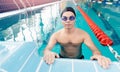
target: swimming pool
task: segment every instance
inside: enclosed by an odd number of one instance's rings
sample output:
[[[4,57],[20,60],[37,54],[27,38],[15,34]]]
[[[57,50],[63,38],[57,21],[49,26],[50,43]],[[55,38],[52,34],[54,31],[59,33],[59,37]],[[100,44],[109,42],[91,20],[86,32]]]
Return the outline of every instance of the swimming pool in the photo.
[[[119,29],[115,30],[117,26],[115,28],[114,24],[111,24],[110,22],[111,20],[108,20],[108,16],[107,18],[106,15],[106,9],[109,9],[109,6],[104,6],[100,7],[100,11],[99,9],[97,10],[95,7],[96,7],[96,3],[95,5],[94,3],[92,8],[88,7],[87,6],[89,5],[84,5],[80,4],[83,9],[88,15],[101,29],[112,39],[114,44],[113,45],[112,47],[119,53],[117,54],[120,54],[119,50],[120,51],[119,47],[120,41],[119,36],[120,38],[119,33]],[[71,6],[75,8],[76,9],[77,17],[76,23],[76,27],[80,28],[88,32],[90,35],[93,41],[97,47],[101,51],[103,55],[108,57],[112,59],[110,60],[116,61],[116,60],[113,56],[113,54],[111,54],[107,46],[102,46],[95,36],[94,34],[88,25],[83,17],[80,13],[76,8],[74,5],[70,5],[70,4],[69,2],[67,6]],[[92,54],[90,50],[86,47],[87,46],[83,44],[83,53],[85,57],[85,59],[89,59]],[[53,48],[53,52],[54,50],[55,52],[59,53],[59,49],[60,49],[59,45],[57,45]],[[45,48],[46,44],[42,44],[44,45],[40,47],[39,49],[40,53],[39,51],[40,54],[42,50]],[[62,23],[58,22],[59,23],[57,27],[56,25],[56,30],[54,31],[58,30],[61,26],[62,28],[61,24]],[[112,18],[112,15],[117,14],[119,15],[119,11],[117,12],[115,12],[111,15],[109,15],[110,18],[109,19]],[[102,16],[98,16],[98,11],[102,14],[100,15]],[[116,17],[115,19],[119,19],[119,17]],[[109,13],[108,11],[108,14],[112,12],[111,10]],[[114,20],[113,18],[112,21],[113,20]],[[116,22],[115,20],[114,22]],[[119,21],[118,23],[120,23]],[[57,28],[58,26],[59,28]],[[89,56],[88,54],[89,52]]]
[[[50,36],[51,36],[51,34],[57,31],[63,27],[61,23],[59,15],[61,10],[59,6],[60,6],[59,3],[56,3],[51,5],[39,8],[40,9],[30,12],[32,11],[27,12],[27,15],[26,12],[20,13],[16,15],[10,16],[5,17],[0,19],[0,40],[2,41],[9,42],[6,44],[13,42],[27,42],[32,41],[36,42],[37,46],[35,53],[40,56],[44,55],[43,54],[43,51],[46,46]],[[83,4],[79,4],[81,7],[96,24],[112,39],[114,44],[112,46],[118,53],[120,56],[120,39],[119,41],[120,36],[119,31],[120,33],[120,24],[119,26],[120,20],[119,22],[120,14],[118,10],[120,9],[119,7],[116,7],[116,10],[117,11],[113,10],[115,7],[106,5],[106,6],[99,4],[91,4],[93,5],[92,8],[87,5]],[[103,55],[108,57],[113,61],[117,61],[114,56],[109,50],[107,46],[105,46],[101,45],[97,38],[96,38],[94,34],[83,17],[77,9],[74,4],[70,2],[70,3],[67,4],[67,6],[71,6],[75,9],[77,14],[76,27],[80,28],[84,30],[89,33],[94,43],[101,52]],[[83,44],[82,46],[83,54],[86,57],[84,58],[90,60],[90,57],[92,54],[88,47],[87,46]],[[53,51],[59,53],[60,49],[59,45],[57,44],[56,44],[53,49]],[[1,52],[0,57],[3,57],[2,53],[3,54],[8,53],[6,50],[2,52],[2,48],[1,47],[0,52]],[[21,54],[24,52],[24,49],[21,49],[21,51],[16,51],[15,55],[16,54],[17,56],[17,52]],[[29,50],[28,49],[28,53],[33,53],[31,52],[35,50],[32,47],[31,50]],[[98,11],[101,13],[99,17],[98,12]],[[5,62],[5,65],[7,65],[7,62]],[[37,63],[39,60],[38,58]],[[7,24],[5,25],[2,24]],[[27,52],[27,49],[25,49],[26,50]],[[99,10],[98,8],[99,6]]]

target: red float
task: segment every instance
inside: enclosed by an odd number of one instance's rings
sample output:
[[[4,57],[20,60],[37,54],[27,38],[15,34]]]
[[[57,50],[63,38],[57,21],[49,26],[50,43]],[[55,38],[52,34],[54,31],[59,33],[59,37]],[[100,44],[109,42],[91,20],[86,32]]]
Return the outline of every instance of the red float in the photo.
[[[92,20],[80,7],[81,6],[77,6],[78,9],[82,15],[84,17],[86,21],[89,25],[92,30],[102,45],[107,46],[108,45],[112,45],[113,43],[113,41],[100,29]]]

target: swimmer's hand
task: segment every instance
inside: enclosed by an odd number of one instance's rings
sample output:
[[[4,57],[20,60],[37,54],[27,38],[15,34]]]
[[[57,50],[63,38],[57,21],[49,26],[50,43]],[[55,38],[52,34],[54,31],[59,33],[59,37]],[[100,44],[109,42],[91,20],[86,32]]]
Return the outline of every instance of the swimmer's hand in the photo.
[[[110,65],[111,64],[111,60],[110,59],[105,57],[106,56],[98,55],[94,55],[90,58],[93,60],[97,60],[99,65],[103,67],[105,69],[107,69]]]
[[[44,53],[44,58],[43,56],[44,61],[48,64],[50,64],[54,63],[55,58],[59,58],[59,55],[54,52],[48,51]]]

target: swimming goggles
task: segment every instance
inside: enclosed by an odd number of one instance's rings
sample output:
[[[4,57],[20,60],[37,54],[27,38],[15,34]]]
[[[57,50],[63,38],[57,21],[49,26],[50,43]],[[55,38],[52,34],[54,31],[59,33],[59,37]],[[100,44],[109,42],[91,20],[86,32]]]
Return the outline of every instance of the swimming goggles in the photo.
[[[63,21],[67,21],[69,19],[71,21],[75,20],[75,16],[72,16],[68,17],[64,16],[62,18]]]

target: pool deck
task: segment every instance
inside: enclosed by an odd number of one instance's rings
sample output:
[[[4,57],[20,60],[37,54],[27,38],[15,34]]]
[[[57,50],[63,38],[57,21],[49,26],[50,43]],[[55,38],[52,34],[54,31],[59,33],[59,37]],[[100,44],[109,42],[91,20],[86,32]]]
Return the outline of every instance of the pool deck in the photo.
[[[37,52],[37,47],[35,42],[7,42],[3,41],[5,42],[0,42],[0,72],[2,71],[3,72],[82,72],[80,71],[85,72],[119,72],[120,70],[120,63],[115,61],[111,64],[109,69],[104,69],[100,66],[98,64],[96,61],[86,60],[70,59],[56,59],[54,63],[50,65],[46,64],[43,59],[43,58],[38,55]]]

